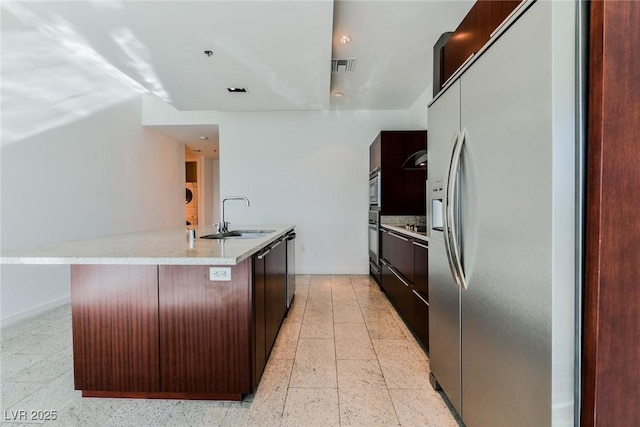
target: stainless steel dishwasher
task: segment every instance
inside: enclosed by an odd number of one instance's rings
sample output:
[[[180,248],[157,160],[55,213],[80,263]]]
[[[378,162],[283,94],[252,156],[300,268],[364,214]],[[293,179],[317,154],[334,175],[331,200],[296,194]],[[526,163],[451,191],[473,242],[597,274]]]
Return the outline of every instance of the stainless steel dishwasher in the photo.
[[[296,234],[292,231],[287,235],[286,239],[287,243],[286,248],[286,256],[287,260],[286,265],[286,305],[287,311],[290,307],[294,297],[295,289],[295,242]]]

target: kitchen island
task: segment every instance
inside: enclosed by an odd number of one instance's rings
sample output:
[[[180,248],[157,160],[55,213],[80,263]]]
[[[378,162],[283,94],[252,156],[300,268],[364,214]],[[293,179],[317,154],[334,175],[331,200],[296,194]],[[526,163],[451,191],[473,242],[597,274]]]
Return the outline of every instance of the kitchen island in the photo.
[[[248,239],[242,236],[218,240],[202,239],[189,240],[184,228],[127,234],[3,252],[2,263],[45,264],[71,264],[71,296],[75,389],[82,390],[83,396],[239,400],[246,394],[255,391],[286,310],[284,297],[286,284],[286,244],[280,244],[294,226],[241,227],[245,230],[269,230],[262,234],[252,233]],[[199,227],[198,236],[214,233],[213,227]]]

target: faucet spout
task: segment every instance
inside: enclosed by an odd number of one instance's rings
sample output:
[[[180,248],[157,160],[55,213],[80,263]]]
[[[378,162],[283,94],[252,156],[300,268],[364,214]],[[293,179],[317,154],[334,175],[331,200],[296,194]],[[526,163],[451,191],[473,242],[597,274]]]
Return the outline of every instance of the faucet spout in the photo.
[[[231,197],[224,198],[222,204],[222,225],[220,231],[220,232],[224,233],[228,232],[228,227],[230,223],[225,220],[225,202],[229,200],[244,200],[246,203],[247,207],[249,207],[250,203],[249,199],[243,196],[229,196]]]

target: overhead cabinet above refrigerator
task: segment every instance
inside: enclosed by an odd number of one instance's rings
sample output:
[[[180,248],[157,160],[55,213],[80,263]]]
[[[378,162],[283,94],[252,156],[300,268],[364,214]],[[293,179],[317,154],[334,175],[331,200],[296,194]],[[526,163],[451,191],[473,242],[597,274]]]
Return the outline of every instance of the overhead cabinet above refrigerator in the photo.
[[[429,134],[428,167],[429,244],[430,360],[433,377],[443,389],[467,426],[574,425],[574,421],[576,257],[575,248],[576,178],[575,97],[575,4],[571,2],[526,2],[527,9],[428,107]]]

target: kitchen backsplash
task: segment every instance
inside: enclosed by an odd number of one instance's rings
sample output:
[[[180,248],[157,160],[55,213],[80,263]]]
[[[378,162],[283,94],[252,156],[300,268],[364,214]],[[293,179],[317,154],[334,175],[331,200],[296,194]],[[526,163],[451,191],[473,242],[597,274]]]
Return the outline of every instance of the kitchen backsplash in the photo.
[[[381,220],[380,220],[382,224],[404,227],[408,224],[411,225],[417,225],[426,226],[426,216],[381,216]]]

